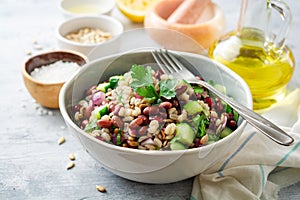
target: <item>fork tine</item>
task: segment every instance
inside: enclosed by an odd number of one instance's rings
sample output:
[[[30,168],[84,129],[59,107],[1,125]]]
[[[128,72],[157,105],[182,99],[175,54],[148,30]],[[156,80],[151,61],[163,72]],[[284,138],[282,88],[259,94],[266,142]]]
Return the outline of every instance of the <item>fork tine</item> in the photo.
[[[171,68],[173,73],[176,72],[180,71],[180,68],[176,62],[175,63],[173,59],[166,49],[164,49],[164,52],[161,48],[159,52],[161,54],[158,54],[162,56],[160,57],[163,57],[168,67],[169,66]]]
[[[165,54],[173,61],[169,63],[172,63],[172,66],[176,66],[176,70],[177,72],[183,69],[185,69],[185,68],[179,60],[174,56],[170,53],[169,54],[168,50],[165,50]]]
[[[165,60],[160,54],[157,50],[153,50],[155,51],[151,51],[151,53],[153,57],[159,66],[165,74],[169,74],[173,72],[173,71],[166,62]]]

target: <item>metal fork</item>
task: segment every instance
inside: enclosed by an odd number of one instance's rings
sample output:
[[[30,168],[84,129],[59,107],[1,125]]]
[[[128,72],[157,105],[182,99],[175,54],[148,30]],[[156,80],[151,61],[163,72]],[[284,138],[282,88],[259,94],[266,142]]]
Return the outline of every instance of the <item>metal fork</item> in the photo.
[[[153,57],[159,66],[165,74],[171,75],[175,78],[179,79],[183,79],[190,83],[195,84],[201,85],[205,87],[216,95],[222,100],[229,105],[244,119],[250,124],[271,139],[279,144],[287,146],[293,143],[294,139],[277,126],[259,114],[237,102],[231,99],[216,89],[211,85],[204,81],[198,79],[184,66],[182,62],[169,52],[166,50],[158,49],[160,50],[154,50],[151,52]]]

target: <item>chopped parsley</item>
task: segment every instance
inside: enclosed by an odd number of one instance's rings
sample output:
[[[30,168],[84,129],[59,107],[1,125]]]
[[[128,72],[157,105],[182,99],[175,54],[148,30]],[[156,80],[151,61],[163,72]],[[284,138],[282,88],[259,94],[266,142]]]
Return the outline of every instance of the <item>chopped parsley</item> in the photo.
[[[172,79],[162,80],[159,84],[159,94],[155,89],[152,73],[152,68],[149,66],[145,67],[141,65],[136,65],[136,64],[132,66],[131,71],[131,75],[133,79],[132,83],[131,81],[131,86],[138,95],[143,97],[149,101],[152,102],[156,102],[160,97],[164,97],[165,98],[170,99],[176,96],[175,88],[178,82],[176,79]]]

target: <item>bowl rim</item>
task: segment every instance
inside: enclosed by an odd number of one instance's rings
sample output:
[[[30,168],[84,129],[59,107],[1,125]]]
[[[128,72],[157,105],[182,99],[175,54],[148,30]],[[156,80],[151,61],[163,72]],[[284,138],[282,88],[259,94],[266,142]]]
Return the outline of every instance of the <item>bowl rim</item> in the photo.
[[[112,144],[99,140],[85,132],[76,125],[69,116],[66,107],[64,98],[67,91],[69,87],[78,75],[86,70],[91,66],[98,62],[102,62],[104,60],[111,59],[116,57],[122,55],[122,53],[113,54],[96,59],[90,62],[75,75],[70,78],[63,86],[60,91],[59,98],[59,105],[60,111],[66,123],[78,132],[83,136],[88,138],[97,143],[111,150],[122,152],[130,153],[134,153],[142,155],[165,155],[188,154],[193,154],[206,149],[213,148],[216,146],[222,145],[222,141],[226,141],[231,139],[236,134],[242,134],[242,130],[240,130],[245,128],[247,124],[246,120],[242,119],[243,120],[236,130],[231,134],[226,137],[211,144],[201,147],[182,150],[170,150],[166,151],[152,150],[147,150],[128,148],[123,147]],[[245,91],[247,95],[247,99],[249,102],[248,108],[252,109],[252,96],[249,88],[245,81],[237,74],[222,64],[215,61],[205,56],[197,54],[187,52],[177,51],[173,51],[179,53],[184,56],[186,55],[203,59],[209,62],[212,62],[222,69],[228,73],[233,75],[241,84],[246,91]],[[138,53],[142,51],[140,50],[132,53]]]
[[[85,44],[77,42],[72,41],[65,38],[61,33],[61,29],[67,24],[78,21],[79,20],[105,20],[114,23],[114,26],[117,26],[118,28],[119,33],[111,35],[114,36],[110,39],[104,42],[103,43],[107,42],[114,39],[118,36],[122,34],[124,31],[124,27],[122,23],[118,20],[110,16],[104,15],[100,14],[102,15],[91,15],[77,16],[66,20],[60,23],[57,27],[55,33],[57,39],[67,44],[76,46],[81,47],[96,47],[102,44],[102,43],[96,44]],[[73,31],[77,30],[80,28],[73,27]]]
[[[50,51],[46,51],[42,53],[37,54],[30,57],[25,60],[22,65],[22,72],[23,76],[32,82],[36,84],[50,86],[61,85],[65,83],[66,81],[57,82],[51,83],[44,82],[34,79],[28,72],[26,68],[28,62],[33,59],[37,57],[49,54],[60,53],[67,53],[75,55],[81,57],[85,62],[85,64],[84,65],[88,63],[88,57],[83,54],[82,53],[71,50],[52,50]],[[83,66],[82,64],[81,68]]]
[[[211,5],[213,9],[214,13],[214,14],[210,19],[200,23],[196,24],[192,24],[174,23],[170,23],[168,22],[157,13],[156,10],[157,6],[159,6],[165,1],[172,1],[170,0],[163,0],[156,2],[151,9],[149,9],[144,18],[148,18],[148,16],[152,15],[157,18],[160,22],[166,25],[169,25],[175,28],[181,29],[184,28],[192,28],[201,27],[206,28],[206,26],[224,16],[224,14],[219,6],[213,2],[211,2]],[[179,1],[183,1],[185,0],[181,0]],[[148,19],[144,19],[146,20]]]
[[[110,1],[104,0],[100,0],[101,2],[99,3],[104,3],[109,6],[106,7],[108,8],[104,10],[99,12],[93,13],[88,13],[90,12],[84,13],[78,13],[70,11],[64,6],[64,3],[67,1],[65,0],[61,0],[58,5],[59,9],[63,12],[63,14],[74,17],[78,16],[91,15],[95,15],[95,16],[109,13],[110,12],[114,9],[115,5],[115,0],[108,0]],[[80,1],[80,0],[76,2],[78,2],[82,4],[82,5],[87,3],[87,1]],[[69,1],[73,3],[75,1]]]

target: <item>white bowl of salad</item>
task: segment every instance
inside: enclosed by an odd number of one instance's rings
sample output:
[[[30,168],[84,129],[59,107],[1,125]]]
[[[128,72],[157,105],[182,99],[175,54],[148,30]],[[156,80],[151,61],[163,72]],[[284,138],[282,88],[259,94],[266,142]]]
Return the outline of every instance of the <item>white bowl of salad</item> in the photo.
[[[184,80],[180,80],[162,73],[155,62],[149,49],[145,49],[101,58],[89,63],[78,73],[65,84],[61,90],[59,100],[61,113],[70,130],[79,140],[86,151],[109,171],[124,178],[139,182],[160,184],[180,181],[198,175],[224,156],[234,148],[247,123],[231,108],[206,89],[198,85],[191,85]],[[190,53],[172,51],[179,55],[179,59],[183,58],[193,65],[186,65],[196,76],[209,82],[224,93],[245,106],[252,109],[252,96],[246,83],[236,74],[224,66],[206,57]]]

